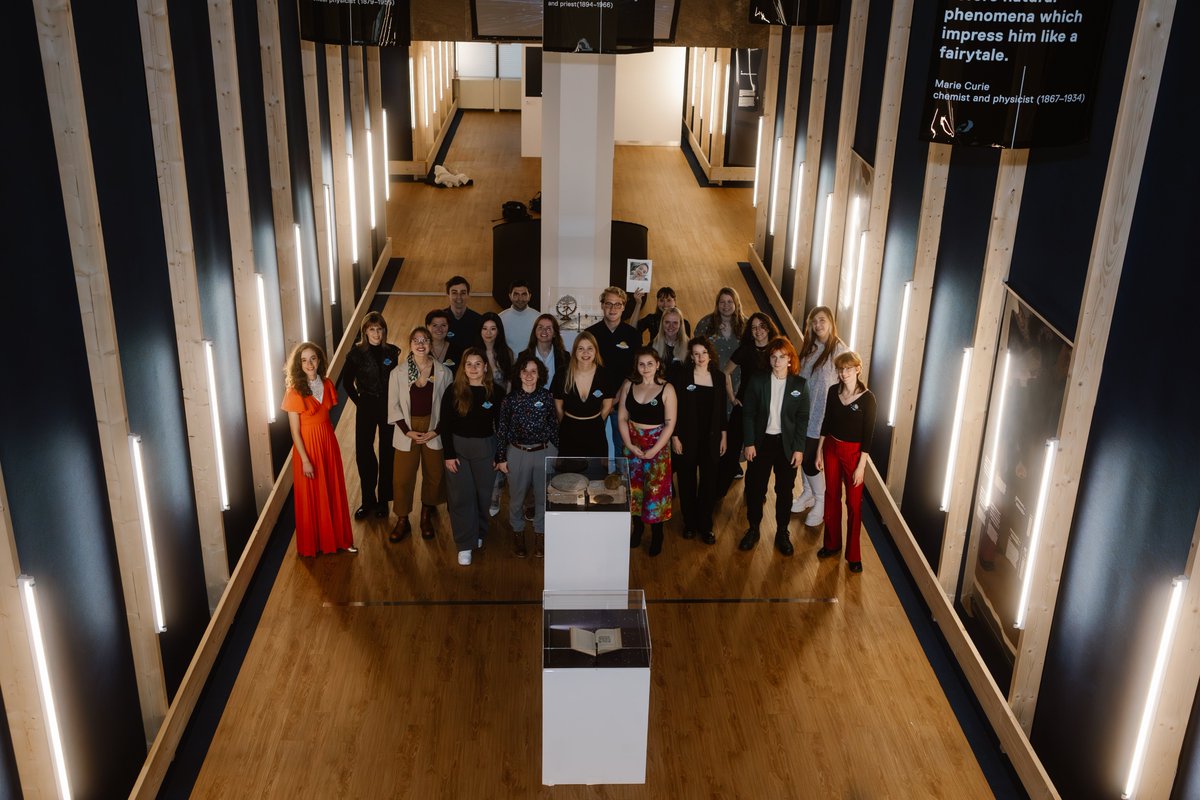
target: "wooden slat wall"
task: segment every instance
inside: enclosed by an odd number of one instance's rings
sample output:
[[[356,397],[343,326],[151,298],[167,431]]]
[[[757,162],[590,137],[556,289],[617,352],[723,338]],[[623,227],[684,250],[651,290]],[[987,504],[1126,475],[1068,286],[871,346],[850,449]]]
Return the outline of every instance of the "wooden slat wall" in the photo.
[[[799,105],[804,39],[802,30],[793,29],[789,45],[783,109],[776,109],[776,118],[781,117],[782,133],[775,137],[774,118],[769,133],[771,147],[767,150],[771,155],[767,177],[768,193],[764,200],[767,205],[767,215],[764,219],[766,235],[771,237],[769,256],[762,259],[768,264],[773,283],[778,287],[782,285],[783,272],[787,267],[785,260],[789,238],[789,220],[790,196],[793,190],[793,164],[796,152],[796,121],[800,110]]]
[[[348,304],[354,296],[354,268],[351,239],[353,232],[350,221],[349,206],[349,146],[345,134],[345,106],[342,50],[340,46],[326,45],[327,82],[330,113],[330,137],[332,158],[337,256],[338,293],[339,303]]]
[[[368,201],[368,180],[365,81],[364,76],[363,47],[348,47],[348,61],[352,142],[349,148],[354,157],[354,183],[357,199],[355,206],[356,218],[353,232],[358,244],[358,275],[365,265],[373,263],[373,237],[370,225],[370,207]]]
[[[318,270],[318,285],[309,291],[323,298],[321,303],[325,342],[334,343],[334,336],[328,277],[330,273],[329,244],[330,231],[327,226],[324,167],[321,143],[321,124],[318,93],[318,81],[316,57],[316,44],[306,41],[300,43],[308,142],[308,154],[310,165]]]
[[[1063,568],[1110,329],[1156,103],[1175,7],[1175,0],[1143,0],[1137,19],[1095,232],[1059,426],[1059,446],[1043,521],[1043,538],[1035,567],[1025,627],[1021,632],[1010,697],[1017,716],[1027,731],[1031,729]]]
[[[135,668],[144,729],[148,742],[154,735],[166,712],[167,702],[163,665],[151,607],[146,557],[142,541],[134,474],[128,438],[130,434],[112,303],[86,115],[70,8],[64,4],[38,2],[35,7],[56,149],[96,414],[98,435],[103,458]]]
[[[760,136],[757,149],[759,156],[756,181],[757,187],[754,202],[756,210],[755,237],[751,246],[761,262],[764,258],[766,243],[772,161],[775,137],[774,136],[779,66],[782,55],[782,28],[771,27],[769,45],[763,64],[762,72],[767,77],[764,86],[764,106]]]
[[[374,252],[380,253],[387,238],[387,205],[385,197],[386,187],[384,177],[387,171],[384,155],[383,107],[381,85],[380,59],[378,48],[366,48],[366,101],[369,112],[370,126],[369,134],[374,148],[373,159],[374,168],[371,172],[370,181],[375,189],[377,225],[373,234]]]
[[[953,600],[957,587],[982,447],[995,359],[1007,293],[1005,288],[1016,232],[1028,155],[1028,150],[1005,150],[1001,155],[992,213],[992,219],[976,317],[965,405],[953,478],[951,500],[944,527],[938,577],[947,598]]]
[[[814,49],[812,83],[807,123],[804,156],[806,162],[802,185],[801,206],[797,218],[796,255],[791,256],[795,263],[795,274],[790,308],[792,316],[803,319],[810,275],[812,243],[813,239],[820,168],[820,159],[822,151],[833,32],[831,27],[823,26],[817,29]],[[780,267],[792,270],[791,262]],[[793,232],[789,227],[786,234],[790,238]]]
[[[279,399],[268,396],[262,363],[270,355],[263,352],[259,318],[245,144],[242,132],[241,94],[238,74],[233,12],[229,3],[222,0],[208,0],[208,12],[214,64],[214,74],[231,243],[233,280],[246,414],[255,497],[258,511],[262,511],[274,481],[267,409],[278,407]],[[215,608],[215,598],[209,607]]]

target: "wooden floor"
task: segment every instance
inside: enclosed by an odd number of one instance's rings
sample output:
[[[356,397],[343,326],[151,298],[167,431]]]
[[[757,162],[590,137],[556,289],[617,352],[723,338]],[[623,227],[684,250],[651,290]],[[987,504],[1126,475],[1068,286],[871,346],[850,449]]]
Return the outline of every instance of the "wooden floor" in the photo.
[[[387,543],[385,522],[355,523],[360,555],[285,560],[195,787],[194,797],[369,798],[990,798],[990,791],[870,544],[864,537],[864,574],[850,575],[843,564],[816,560],[819,538],[793,519],[794,557],[784,560],[765,541],[749,555],[735,549],[745,521],[737,484],[719,513],[717,545],[683,540],[673,520],[661,557],[633,553],[630,585],[647,591],[653,654],[647,784],[643,786],[541,786],[540,560],[513,558],[503,512],[473,567],[458,567],[444,511],[436,540]],[[405,258],[397,290],[437,291],[448,274],[464,273],[479,290],[490,288],[490,222],[503,200],[533,196],[540,174],[537,160],[519,158],[519,117],[468,111],[446,164],[475,178],[475,186],[457,191],[394,183],[389,220],[395,253]],[[754,224],[748,189],[699,189],[679,149],[617,147],[614,217],[647,224],[657,283],[671,283],[693,321],[710,309],[717,287],[731,285],[750,298],[735,262],[744,259]],[[407,340],[407,331],[439,298],[391,297],[385,311],[395,342]],[[352,509],[360,496],[353,460],[353,408],[338,424]]]

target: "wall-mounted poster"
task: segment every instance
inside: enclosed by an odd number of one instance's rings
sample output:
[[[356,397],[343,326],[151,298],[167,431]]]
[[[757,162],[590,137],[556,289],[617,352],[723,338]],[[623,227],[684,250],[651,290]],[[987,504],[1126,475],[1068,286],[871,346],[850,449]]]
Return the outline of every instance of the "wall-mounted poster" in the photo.
[[[1030,555],[1029,543],[1047,451],[1047,441],[1055,437],[1065,393],[1072,348],[1070,343],[1011,291],[1007,299],[997,355],[969,545],[969,569],[963,584],[963,603],[977,616],[982,616],[1010,654],[1015,653],[1019,631],[1014,626],[1024,576]]]
[[[755,24],[787,26],[823,25],[836,25],[840,18],[841,0],[750,0],[749,9],[749,22]]]
[[[327,44],[342,45],[391,46],[411,43],[409,0],[299,0],[298,5],[301,39]]]
[[[925,141],[973,146],[1016,148],[1071,145],[1088,138],[1099,67],[1112,0],[1057,0],[1053,2],[980,2],[976,0],[940,0],[920,136]]]

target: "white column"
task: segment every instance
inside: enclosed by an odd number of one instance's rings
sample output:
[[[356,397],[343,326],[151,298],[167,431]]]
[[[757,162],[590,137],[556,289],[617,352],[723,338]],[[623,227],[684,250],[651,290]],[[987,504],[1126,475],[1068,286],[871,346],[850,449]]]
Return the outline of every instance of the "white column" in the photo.
[[[542,309],[552,308],[558,287],[602,289],[609,284],[613,174],[616,56],[546,53],[543,62],[541,267]]]

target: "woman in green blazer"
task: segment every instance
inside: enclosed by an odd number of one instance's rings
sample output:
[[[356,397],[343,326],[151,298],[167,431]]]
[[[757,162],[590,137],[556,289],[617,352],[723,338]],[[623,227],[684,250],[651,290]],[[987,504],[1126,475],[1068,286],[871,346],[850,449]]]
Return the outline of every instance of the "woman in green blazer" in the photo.
[[[787,557],[794,552],[788,531],[794,483],[803,459],[809,412],[809,397],[805,380],[799,376],[799,358],[790,340],[776,336],[767,346],[771,373],[752,375],[744,400],[742,420],[746,458],[749,463],[745,478],[745,502],[749,527],[738,546],[745,551],[753,549],[760,537],[759,528],[762,518],[768,480],[773,470],[775,477],[776,548]]]

